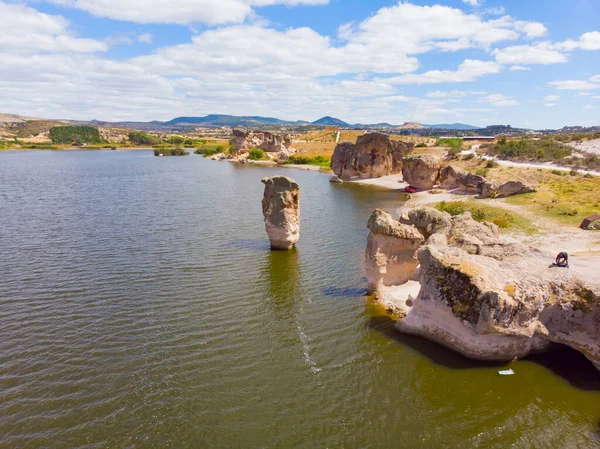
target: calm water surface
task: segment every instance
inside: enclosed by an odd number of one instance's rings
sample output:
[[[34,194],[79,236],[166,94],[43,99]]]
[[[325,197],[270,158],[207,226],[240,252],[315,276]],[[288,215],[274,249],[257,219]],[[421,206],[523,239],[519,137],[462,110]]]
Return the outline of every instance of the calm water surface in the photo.
[[[393,211],[399,204],[399,194],[365,187],[329,184],[327,175],[304,171],[239,166],[203,160],[199,157],[156,158],[146,151],[0,152],[0,448],[593,448],[600,447],[600,378],[589,362],[569,351],[511,365],[518,375],[504,379],[496,374],[504,365],[475,364],[429,342],[396,334],[390,322],[366,302],[363,265],[367,217],[376,206]],[[270,252],[261,216],[262,177],[281,173],[295,178],[301,186],[301,241],[293,252]]]

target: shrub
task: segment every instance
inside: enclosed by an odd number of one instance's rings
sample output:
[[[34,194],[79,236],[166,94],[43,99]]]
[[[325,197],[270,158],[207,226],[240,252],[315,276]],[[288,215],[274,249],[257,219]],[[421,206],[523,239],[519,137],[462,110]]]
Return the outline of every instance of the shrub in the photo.
[[[555,169],[550,172],[553,174],[559,176],[566,176],[567,174],[567,172],[560,170]]]
[[[250,150],[249,154],[248,159],[253,160],[261,160],[265,158],[265,154],[263,150],[258,148],[254,148]]]
[[[330,159],[319,155],[314,157],[302,156],[290,156],[288,160],[285,162],[286,164],[305,165],[313,165],[323,167],[330,167]]]
[[[75,141],[77,144],[86,143],[103,143],[97,128],[88,126],[72,126],[56,126],[50,129],[49,135],[54,144],[70,144]]]
[[[489,160],[488,159],[485,167],[486,169],[490,169],[495,168],[499,166],[498,162],[492,159]]]
[[[186,156],[189,154],[185,149],[181,148],[158,148],[154,149],[154,155],[157,156],[161,155],[166,156]]]
[[[448,147],[450,148],[459,149],[463,147],[463,140],[458,138],[440,138],[436,141],[435,146]]]
[[[487,152],[503,159],[521,160],[530,161],[552,161],[564,159],[566,157],[571,156],[572,152],[571,148],[549,137],[545,137],[538,139],[523,138],[509,141],[504,137],[499,139],[497,144],[486,147]]]
[[[473,153],[469,153],[465,155],[464,155],[462,159],[466,161],[469,160],[471,160],[475,158],[475,154]]]
[[[417,144],[416,143],[415,148],[423,148],[427,147],[427,144],[423,142],[421,142]]]
[[[161,140],[157,137],[141,131],[131,131],[128,136],[130,142],[136,145],[155,145],[159,144]]]
[[[489,175],[488,174],[489,170],[486,168],[482,169],[478,169],[475,173],[476,175],[481,176],[485,178]]]

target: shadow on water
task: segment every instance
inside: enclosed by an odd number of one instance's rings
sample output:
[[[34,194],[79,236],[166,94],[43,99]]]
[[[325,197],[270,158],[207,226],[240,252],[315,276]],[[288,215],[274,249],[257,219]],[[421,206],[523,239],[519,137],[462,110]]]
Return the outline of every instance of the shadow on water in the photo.
[[[554,344],[548,352],[531,355],[525,359],[545,367],[566,380],[574,387],[584,390],[593,391],[600,390],[600,373],[591,362],[581,353],[567,346],[560,344]]]
[[[263,240],[239,239],[237,240],[233,240],[222,244],[220,248],[233,249],[243,250],[262,251],[270,251],[270,244],[267,239]]]
[[[420,353],[435,363],[453,369],[465,369],[499,367],[506,367],[506,362],[491,362],[471,360],[443,346],[420,337],[403,334],[394,327],[395,321],[386,316],[378,316],[370,319],[367,323],[368,327]],[[557,375],[568,381],[572,386],[584,390],[600,390],[600,373],[586,357],[574,349],[563,345],[556,344],[547,352],[532,355],[524,359],[543,366]],[[600,433],[600,423],[598,429]]]
[[[471,360],[441,345],[423,338],[402,333],[395,328],[395,321],[386,316],[378,316],[370,319],[367,323],[368,327],[420,353],[435,363],[453,369],[469,369],[487,367],[501,367],[506,365],[504,363],[477,361]]]
[[[302,296],[300,279],[301,275],[299,263],[299,252],[295,247],[288,251],[270,251],[265,258],[265,262],[262,271],[262,276],[266,285],[266,294],[269,304],[279,313],[283,312],[288,313],[294,310],[297,303],[297,299]]]

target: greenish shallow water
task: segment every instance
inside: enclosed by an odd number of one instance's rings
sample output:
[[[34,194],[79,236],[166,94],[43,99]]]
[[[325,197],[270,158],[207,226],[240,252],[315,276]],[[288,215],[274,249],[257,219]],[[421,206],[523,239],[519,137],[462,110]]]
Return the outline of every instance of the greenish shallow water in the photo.
[[[198,157],[156,158],[146,151],[7,152],[0,154],[0,448],[441,448],[600,448],[600,376],[583,357],[566,350],[510,365],[517,375],[501,378],[496,372],[506,366],[474,363],[429,342],[396,333],[390,320],[380,314],[364,299],[364,254],[367,217],[376,206],[392,211],[400,205],[398,193],[357,186],[329,184],[327,175],[305,171],[251,167],[206,161]],[[301,186],[301,241],[293,252],[270,252],[261,216],[262,177],[281,173],[295,178]]]

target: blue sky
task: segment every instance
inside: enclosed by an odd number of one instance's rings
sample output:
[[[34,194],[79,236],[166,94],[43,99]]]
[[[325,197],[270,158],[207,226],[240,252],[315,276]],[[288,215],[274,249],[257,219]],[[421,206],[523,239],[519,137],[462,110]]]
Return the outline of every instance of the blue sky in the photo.
[[[595,0],[545,1],[452,0],[399,2],[378,0],[51,0],[24,1],[0,0],[0,84],[1,112],[57,118],[120,120],[167,120],[180,115],[203,115],[214,113],[275,116],[280,118],[314,120],[328,114],[353,123],[402,122],[441,123],[463,122],[475,125],[504,124],[534,128],[554,128],[566,125],[600,125],[600,2]]]

